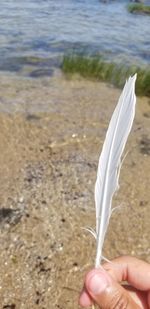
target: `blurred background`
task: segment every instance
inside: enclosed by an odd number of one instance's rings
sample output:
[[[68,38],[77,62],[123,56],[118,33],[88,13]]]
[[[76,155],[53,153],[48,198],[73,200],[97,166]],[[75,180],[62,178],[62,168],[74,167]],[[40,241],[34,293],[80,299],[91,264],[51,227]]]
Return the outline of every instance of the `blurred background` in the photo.
[[[149,209],[150,193],[149,189],[150,157],[150,18],[150,1],[136,2],[110,0],[35,0],[1,0],[0,7],[0,308],[23,309],[37,308],[44,309],[78,309],[78,298],[82,285],[84,275],[95,263],[95,239],[82,228],[87,227],[95,228],[94,189],[98,160],[109,121],[126,79],[137,71],[138,75],[136,84],[137,104],[135,122],[126,149],[128,153],[121,170],[120,189],[113,201],[113,207],[119,206],[112,216],[104,247],[103,254],[106,258],[111,259],[118,255],[129,254],[150,262],[150,232]]]

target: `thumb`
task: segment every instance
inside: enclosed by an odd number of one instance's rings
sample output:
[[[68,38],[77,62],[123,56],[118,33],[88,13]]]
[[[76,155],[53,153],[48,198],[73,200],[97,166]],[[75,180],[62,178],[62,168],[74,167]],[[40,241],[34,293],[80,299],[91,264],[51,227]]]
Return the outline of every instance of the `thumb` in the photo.
[[[136,309],[140,308],[133,300],[126,290],[116,281],[112,278],[110,276],[103,268],[99,269],[95,269],[88,273],[85,280],[85,287],[88,293],[92,299],[96,304],[100,306],[101,309]]]

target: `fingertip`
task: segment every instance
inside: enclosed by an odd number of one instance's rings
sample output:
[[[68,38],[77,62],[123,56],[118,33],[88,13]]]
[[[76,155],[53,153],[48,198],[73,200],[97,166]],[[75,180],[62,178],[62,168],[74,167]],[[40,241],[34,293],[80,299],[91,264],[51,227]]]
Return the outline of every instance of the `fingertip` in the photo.
[[[96,295],[103,292],[106,289],[110,282],[108,275],[105,270],[101,269],[94,269],[88,273],[85,280],[85,284],[86,288],[90,295]]]
[[[81,294],[79,298],[79,305],[83,307],[88,307],[92,305],[92,301],[90,297],[86,291],[87,290],[83,290],[81,293]]]

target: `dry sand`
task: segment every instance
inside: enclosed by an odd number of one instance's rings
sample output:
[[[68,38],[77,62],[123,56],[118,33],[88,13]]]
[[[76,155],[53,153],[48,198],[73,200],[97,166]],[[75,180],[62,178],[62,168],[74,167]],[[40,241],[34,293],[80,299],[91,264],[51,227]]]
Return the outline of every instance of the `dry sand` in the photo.
[[[78,308],[78,294],[81,288],[85,272],[93,266],[95,254],[95,240],[82,227],[90,226],[95,227],[94,200],[93,195],[98,158],[109,120],[118,98],[121,92],[105,84],[74,79],[70,82],[59,76],[50,79],[46,78],[34,80],[22,79],[12,76],[0,76],[0,199],[0,308],[23,309],[39,308],[44,309],[74,309]],[[138,98],[135,123],[126,148],[129,151],[122,168],[120,182],[121,187],[114,200],[113,206],[121,206],[113,214],[105,243],[104,254],[109,259],[122,254],[129,254],[141,258],[150,262],[150,219],[149,215],[150,187],[149,175],[150,171],[150,101],[146,98]]]

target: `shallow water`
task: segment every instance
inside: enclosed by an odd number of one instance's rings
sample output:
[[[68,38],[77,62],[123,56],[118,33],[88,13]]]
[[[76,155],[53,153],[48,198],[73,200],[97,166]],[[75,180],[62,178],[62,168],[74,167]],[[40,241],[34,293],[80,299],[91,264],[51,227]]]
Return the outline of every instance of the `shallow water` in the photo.
[[[16,0],[2,0],[0,10],[0,70],[16,72],[27,75],[30,71],[31,76],[36,77],[39,75],[50,75],[53,73],[52,68],[59,65],[63,54],[74,51],[79,52],[105,54],[106,58],[125,63],[133,63],[141,65],[148,65],[150,60],[150,38],[149,34],[150,24],[150,20],[149,16],[129,14],[127,10],[127,1],[108,1],[107,3],[97,0],[28,0],[24,1]]]

